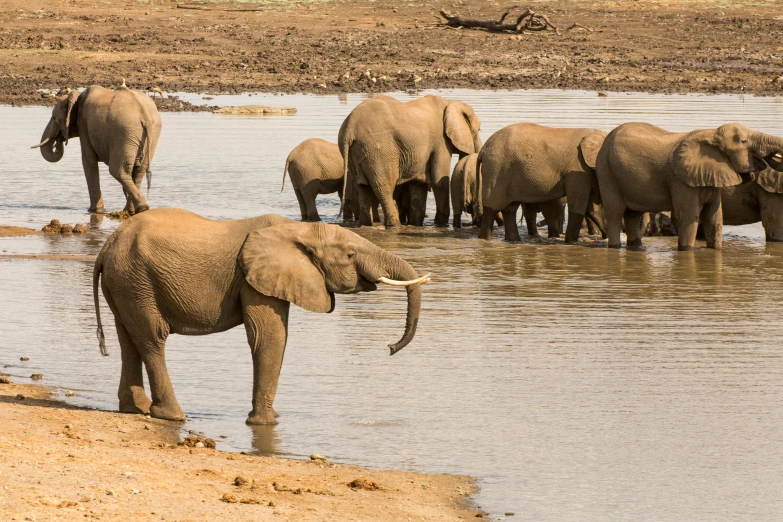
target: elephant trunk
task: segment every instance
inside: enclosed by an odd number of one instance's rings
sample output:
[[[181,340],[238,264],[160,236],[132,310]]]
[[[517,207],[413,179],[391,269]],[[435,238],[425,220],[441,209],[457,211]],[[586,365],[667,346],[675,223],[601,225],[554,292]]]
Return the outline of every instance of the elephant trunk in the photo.
[[[391,356],[409,344],[415,335],[421,307],[421,284],[427,281],[429,277],[420,278],[415,269],[405,261],[394,254],[378,249],[378,253],[361,270],[364,276],[374,282],[382,282],[388,284],[395,284],[399,286],[406,286],[408,300],[405,330],[402,338],[397,342],[389,345]]]
[[[757,133],[754,137],[754,147],[759,155],[769,166],[778,171],[783,171],[783,138],[781,138],[761,133]]]
[[[61,135],[57,124],[54,119],[51,119],[44,132],[41,139],[41,144],[37,146],[40,150],[42,157],[49,162],[57,162],[62,159],[64,152],[64,141]]]

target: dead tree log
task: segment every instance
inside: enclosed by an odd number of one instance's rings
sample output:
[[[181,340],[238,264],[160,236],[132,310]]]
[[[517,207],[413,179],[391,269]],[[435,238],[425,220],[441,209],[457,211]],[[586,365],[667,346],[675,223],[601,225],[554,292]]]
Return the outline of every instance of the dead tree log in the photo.
[[[482,20],[465,18],[457,14],[452,14],[444,9],[440,9],[440,14],[446,21],[446,25],[453,27],[480,28],[485,29],[491,32],[504,32],[523,33],[526,31],[544,31],[551,28],[559,35],[561,35],[560,30],[552,23],[546,15],[537,13],[526,7],[521,14],[517,16],[515,22],[509,23],[504,23],[510,12],[510,10],[505,11],[498,20]]]

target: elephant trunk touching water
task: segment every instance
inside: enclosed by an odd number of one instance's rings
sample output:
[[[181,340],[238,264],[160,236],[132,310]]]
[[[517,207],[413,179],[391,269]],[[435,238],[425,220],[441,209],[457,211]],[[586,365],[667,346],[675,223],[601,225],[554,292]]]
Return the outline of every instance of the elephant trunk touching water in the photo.
[[[106,354],[97,297],[99,280],[107,302],[113,313],[122,352],[122,371],[118,393],[121,412],[150,413],[153,417],[183,421],[184,413],[176,400],[166,367],[165,346],[168,334],[202,335],[224,331],[244,323],[253,359],[253,408],[247,420],[249,424],[276,424],[273,405],[287,339],[290,302],[311,312],[330,313],[335,307],[335,295],[374,291],[377,283],[406,287],[408,299],[406,325],[400,341],[389,345],[392,355],[407,345],[414,337],[421,308],[421,284],[428,282],[429,276],[420,277],[409,263],[351,232],[336,225],[294,222],[274,215],[231,221],[211,221],[181,209],[159,209],[143,213],[123,223],[106,242],[97,258],[92,279],[101,351]],[[142,363],[147,371],[152,400],[146,396],[142,375]]]

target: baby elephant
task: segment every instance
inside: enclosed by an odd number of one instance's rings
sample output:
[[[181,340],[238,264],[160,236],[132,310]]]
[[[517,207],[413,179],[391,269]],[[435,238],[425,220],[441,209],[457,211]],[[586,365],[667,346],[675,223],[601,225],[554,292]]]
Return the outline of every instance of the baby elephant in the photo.
[[[312,312],[330,313],[335,307],[334,293],[353,293],[374,291],[378,282],[407,287],[408,301],[406,325],[401,340],[389,346],[393,355],[414,338],[421,305],[421,285],[429,276],[420,277],[411,265],[352,232],[335,225],[296,222],[274,215],[230,221],[213,221],[181,209],[155,209],[136,216],[122,224],[105,243],[94,265],[93,290],[101,352],[107,355],[99,310],[98,283],[113,314],[122,354],[122,369],[118,393],[120,412],[147,413],[159,419],[184,420],[185,414],[176,400],[166,367],[165,344],[169,334],[202,335],[224,331],[244,323],[253,360],[253,398],[247,424],[274,424],[276,415],[273,408],[287,337],[290,302]],[[142,365],[146,367],[152,398],[151,402],[143,388]]]
[[[472,218],[472,225],[479,225],[481,221],[480,209],[478,207],[476,169],[477,152],[463,157],[458,161],[453,171],[450,183],[451,198],[453,213],[453,228],[461,228],[462,224],[461,220],[463,212],[469,214]],[[501,212],[498,212],[495,219],[498,225],[503,225],[503,220]]]
[[[287,158],[284,171],[282,188],[284,188],[286,172],[289,175],[300,207],[302,221],[321,221],[315,204],[316,198],[319,194],[329,194],[337,192],[342,201],[343,193],[343,159],[338,146],[325,140],[313,138],[303,142],[293,149]]]

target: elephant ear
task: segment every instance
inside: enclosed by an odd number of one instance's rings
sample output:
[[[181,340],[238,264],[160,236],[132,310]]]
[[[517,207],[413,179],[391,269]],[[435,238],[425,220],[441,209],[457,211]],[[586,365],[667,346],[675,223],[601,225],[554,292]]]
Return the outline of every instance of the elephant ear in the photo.
[[[596,130],[591,132],[582,138],[579,145],[583,160],[591,169],[595,169],[596,167],[598,153],[607,135],[606,132]]]
[[[684,183],[692,187],[726,187],[741,184],[743,179],[732,167],[728,159],[715,144],[716,131],[712,130],[696,131],[689,134],[678,144],[674,148],[669,157],[669,163],[677,178]]]
[[[477,133],[480,126],[480,122],[478,118],[470,107],[463,103],[458,101],[452,101],[448,103],[444,112],[444,127],[445,133],[455,148],[465,154],[470,154],[478,152],[474,149],[473,132],[473,128]]]
[[[766,191],[772,193],[783,193],[783,172],[779,172],[772,168],[767,168],[757,174],[756,182]]]
[[[248,283],[259,293],[287,301],[312,312],[329,313],[334,310],[334,295],[328,291],[321,271],[313,262],[306,244],[307,236],[313,236],[312,225],[293,223],[255,230],[248,235],[238,258],[241,267]]]
[[[72,90],[61,103],[63,103],[65,115],[64,121],[64,125],[61,131],[67,145],[68,140],[71,135],[75,136],[78,133],[71,132],[75,126],[77,116],[79,111],[73,112],[80,94],[79,90]]]

